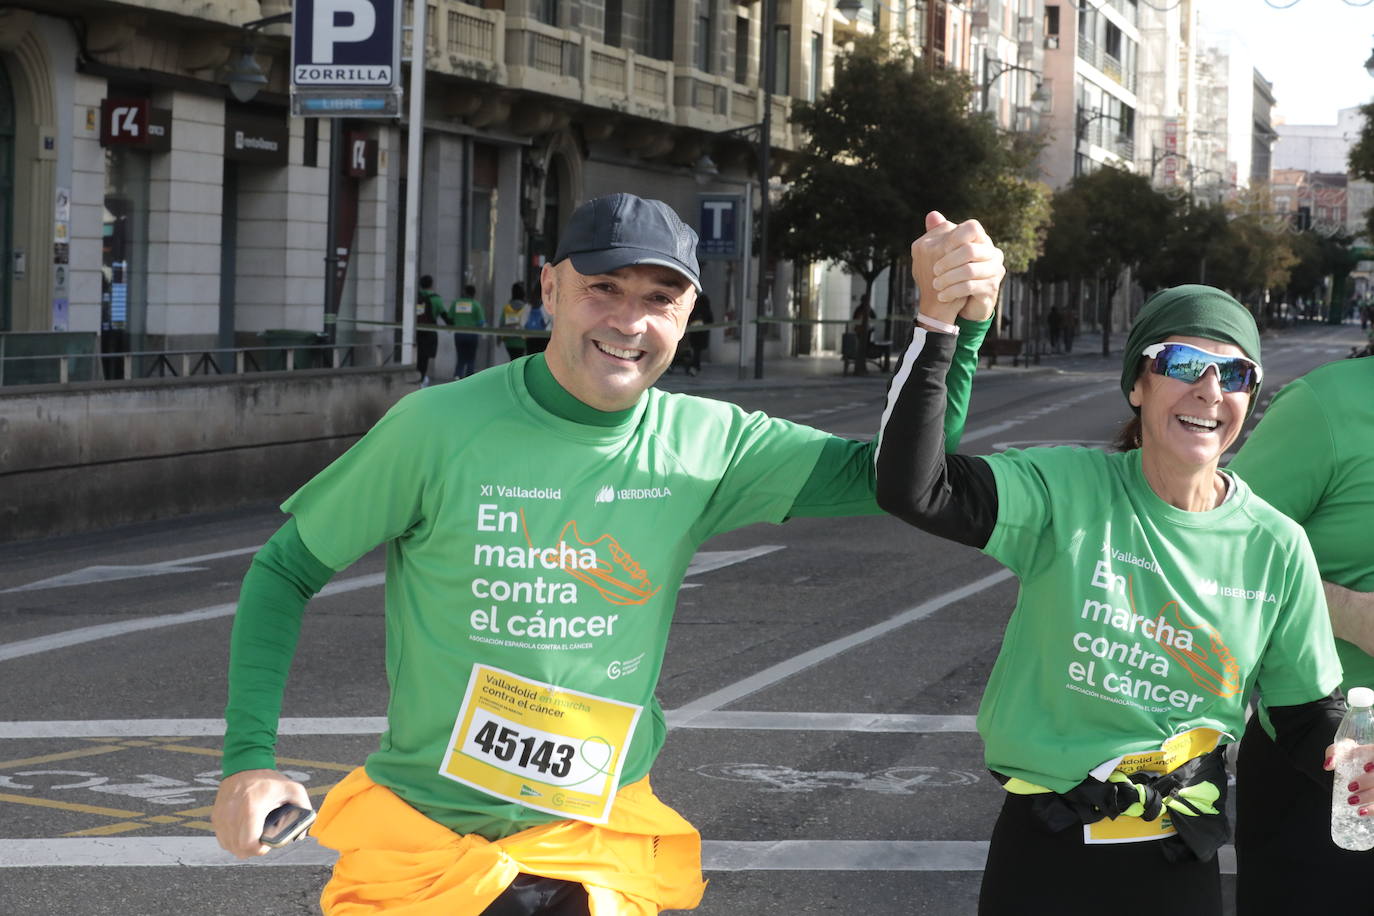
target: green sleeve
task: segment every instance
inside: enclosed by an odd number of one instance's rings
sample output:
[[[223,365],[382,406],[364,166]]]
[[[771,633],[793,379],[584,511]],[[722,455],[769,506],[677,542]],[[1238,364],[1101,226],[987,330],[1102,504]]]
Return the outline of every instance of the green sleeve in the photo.
[[[789,515],[800,517],[833,517],[882,513],[876,502],[875,492],[876,482],[874,455],[875,441],[861,442],[832,436],[825,441],[815,466],[795,499]]]
[[[487,327],[487,322],[485,312],[481,303],[474,300],[473,303],[476,316],[476,327]]]
[[[876,479],[873,456],[874,444],[833,437],[825,441],[820,457],[794,502],[790,515],[804,517],[831,517],[882,513],[875,500]],[[947,405],[945,415],[946,452],[955,452],[962,436],[979,347],[992,322],[958,319],[959,339],[951,365],[947,372]]]
[[[1271,401],[1263,417],[1229,465],[1261,498],[1300,524],[1304,524],[1320,505],[1337,472],[1335,449],[1331,428],[1321,401],[1304,380],[1300,379],[1281,389]]]
[[[960,318],[955,320],[959,330],[959,338],[951,364],[946,374],[947,400],[944,427],[946,452],[951,454],[957,451],[964,429],[973,379],[977,366],[979,348],[993,320],[973,321]]]
[[[302,542],[292,516],[256,554],[242,585],[231,634],[222,776],[249,769],[274,768],[277,727],[287,675],[295,650],[306,604],[325,584],[335,572],[316,558]]]

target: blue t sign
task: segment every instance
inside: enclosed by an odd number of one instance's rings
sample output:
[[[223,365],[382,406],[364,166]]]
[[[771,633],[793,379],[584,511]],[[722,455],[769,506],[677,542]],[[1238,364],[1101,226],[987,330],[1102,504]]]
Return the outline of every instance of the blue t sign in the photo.
[[[744,199],[739,195],[722,195],[702,194],[700,198],[700,208],[698,226],[698,257],[705,259],[737,259],[741,257],[740,244],[740,225]]]

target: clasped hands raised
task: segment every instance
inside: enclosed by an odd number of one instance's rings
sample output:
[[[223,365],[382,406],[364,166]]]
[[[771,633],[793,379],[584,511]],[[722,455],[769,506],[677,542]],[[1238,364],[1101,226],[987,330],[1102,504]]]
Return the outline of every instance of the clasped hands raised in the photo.
[[[912,275],[920,291],[920,314],[950,324],[957,317],[981,321],[990,318],[994,311],[1005,269],[1003,252],[995,245],[977,219],[954,224],[938,212],[932,211],[925,217],[926,232],[911,245]]]

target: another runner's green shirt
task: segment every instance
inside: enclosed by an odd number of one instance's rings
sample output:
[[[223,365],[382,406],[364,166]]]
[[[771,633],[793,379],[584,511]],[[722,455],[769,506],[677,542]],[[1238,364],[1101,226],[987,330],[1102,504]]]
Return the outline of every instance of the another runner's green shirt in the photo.
[[[485,326],[485,317],[483,308],[478,301],[468,298],[460,298],[452,302],[446,313],[449,323],[455,327],[464,328]]]
[[[1303,527],[1311,544],[1323,580],[1360,592],[1374,592],[1374,552],[1369,533],[1374,520],[1374,358],[1333,361],[1288,384],[1272,399],[1262,419],[1229,466],[1256,492]],[[1339,639],[1335,642],[1344,670],[1344,688],[1374,685],[1374,658],[1353,644]]]
[[[1090,771],[1123,754],[1157,750],[1170,736],[1203,725],[1237,737],[1244,726],[1246,701],[1256,684],[1273,705],[1294,705],[1321,699],[1340,682],[1340,673],[1316,565],[1303,531],[1236,480],[1232,497],[1210,512],[1186,512],[1161,501],[1144,479],[1138,450],[1117,454],[1074,448],[1041,448],[986,456],[997,482],[998,520],[985,551],[1019,575],[1021,590],[977,717],[989,769],[1063,792],[1085,779]]]

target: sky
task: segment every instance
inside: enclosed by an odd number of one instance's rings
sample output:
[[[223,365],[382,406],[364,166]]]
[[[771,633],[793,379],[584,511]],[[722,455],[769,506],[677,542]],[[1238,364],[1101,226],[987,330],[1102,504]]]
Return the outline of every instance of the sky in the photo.
[[[1354,6],[1338,0],[1272,0],[1284,10],[1264,0],[1195,0],[1208,29],[1228,29],[1243,40],[1258,71],[1272,83],[1276,100],[1274,123],[1303,124],[1336,124],[1338,110],[1374,101],[1374,80],[1363,68],[1374,47],[1374,0],[1364,0],[1365,6]],[[1168,0],[1141,0],[1162,6]]]

